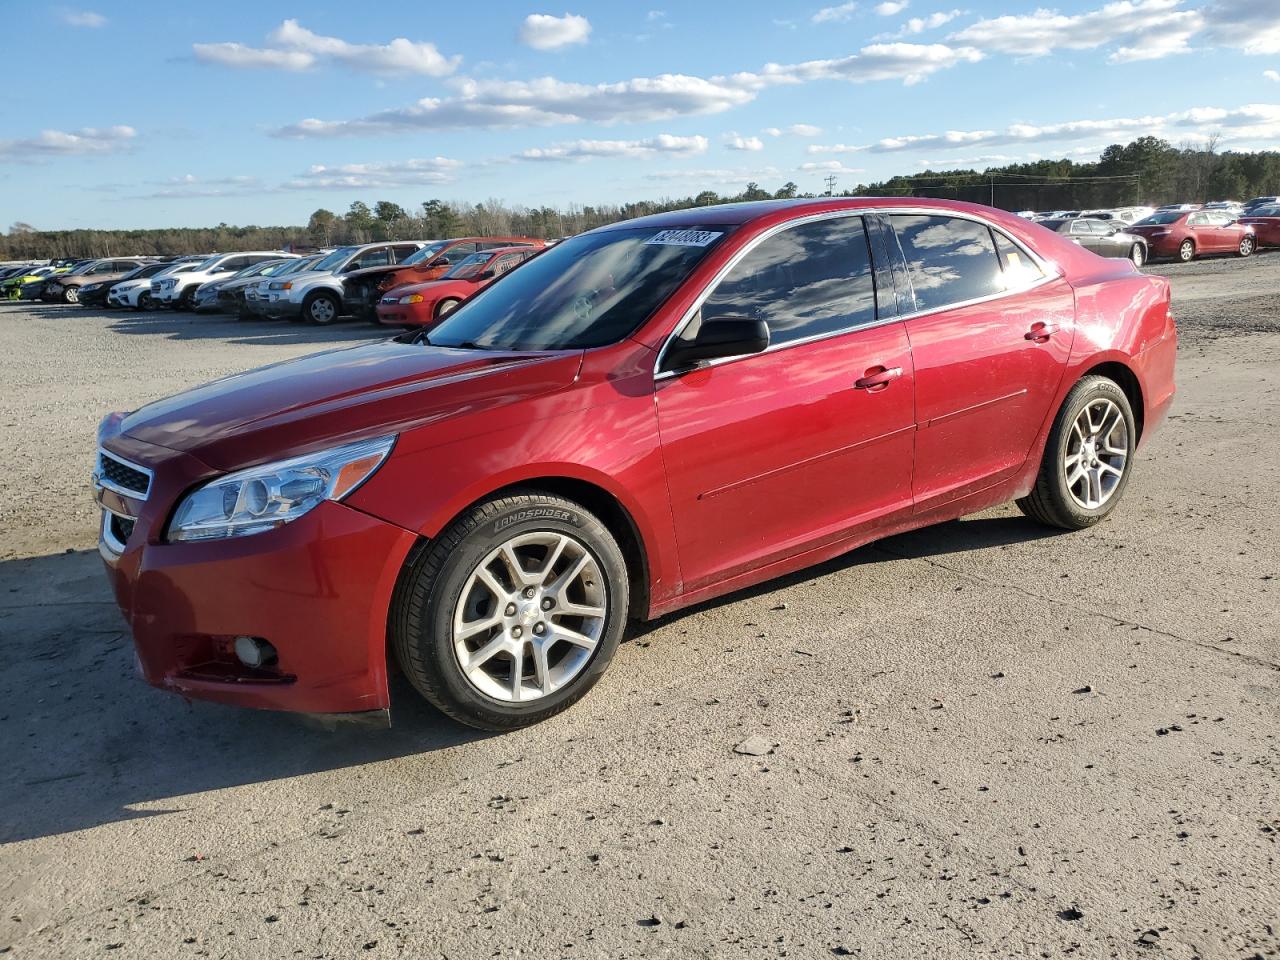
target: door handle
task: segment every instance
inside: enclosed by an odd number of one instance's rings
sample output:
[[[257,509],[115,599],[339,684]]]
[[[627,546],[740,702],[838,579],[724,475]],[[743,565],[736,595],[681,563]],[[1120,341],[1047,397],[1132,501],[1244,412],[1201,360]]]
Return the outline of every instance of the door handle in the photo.
[[[877,392],[883,390],[893,381],[901,377],[903,373],[902,367],[886,368],[880,365],[867,369],[865,375],[854,382],[855,389],[866,390],[870,392]]]
[[[1038,343],[1043,343],[1048,342],[1052,335],[1058,331],[1059,327],[1057,323],[1036,322],[1031,327],[1023,336],[1026,340]]]

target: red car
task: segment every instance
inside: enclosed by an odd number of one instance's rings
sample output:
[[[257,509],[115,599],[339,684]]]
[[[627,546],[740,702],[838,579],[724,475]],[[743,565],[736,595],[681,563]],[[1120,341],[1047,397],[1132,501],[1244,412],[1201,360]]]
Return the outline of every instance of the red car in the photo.
[[[381,298],[377,306],[377,317],[382,324],[402,326],[431,326],[468,298],[500,276],[534,255],[541,248],[523,247],[498,247],[468,256],[447,271],[441,279],[424,283],[407,284],[394,288]]]
[[[1280,204],[1260,207],[1240,218],[1240,224],[1253,228],[1258,247],[1275,247],[1280,246]]]
[[[1229,213],[1213,210],[1178,211],[1160,211],[1128,228],[1128,232],[1144,237],[1148,241],[1150,257],[1175,258],[1183,262],[1189,262],[1198,256],[1216,253],[1235,253],[1242,257],[1251,256],[1257,245],[1253,226],[1238,221]]]
[[[473,297],[429,332],[312,355],[222,379],[102,422],[94,487],[103,510],[100,550],[148,682],[182,695],[256,707],[325,712],[387,710],[390,656],[426,698],[463,723],[501,731],[540,720],[579,700],[607,668],[629,618],[650,619],[818,563],[876,539],[1015,500],[1034,521],[1075,531],[1099,522],[1117,506],[1131,478],[1136,451],[1164,418],[1173,400],[1176,335],[1167,282],[1005,212],[968,204],[920,199],[823,198],[704,207],[615,224],[564,240]]]
[[[528,237],[510,236],[506,237],[464,237],[430,242],[415,254],[398,264],[386,266],[378,273],[369,272],[369,278],[377,281],[376,288],[383,292],[404,284],[426,282],[440,278],[454,266],[476,253],[503,247],[517,246],[541,249],[546,245],[544,240]]]

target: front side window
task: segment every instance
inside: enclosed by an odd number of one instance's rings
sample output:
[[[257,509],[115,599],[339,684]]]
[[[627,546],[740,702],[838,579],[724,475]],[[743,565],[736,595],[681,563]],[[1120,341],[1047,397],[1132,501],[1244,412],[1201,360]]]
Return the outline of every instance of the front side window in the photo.
[[[730,230],[725,226],[709,225],[676,229],[641,227],[607,229],[572,237],[531,260],[502,283],[489,285],[449,314],[444,321],[430,332],[428,342],[438,346],[502,350],[580,349],[610,345],[633,333],[656,311]]]
[[[345,270],[349,272],[361,269],[390,265],[390,250],[387,246],[368,250],[363,253],[346,266]]]
[[[770,329],[770,343],[776,345],[857,327],[876,321],[875,286],[867,233],[861,217],[848,216],[800,224],[766,238],[737,263],[702,304],[701,321],[724,317],[763,319]]]
[[[479,272],[490,259],[491,255],[487,253],[475,253],[458,261],[443,275],[441,279],[460,279],[469,277]]]
[[[932,310],[1005,292],[1005,284],[990,231],[985,225],[974,221],[944,216],[901,214],[890,217],[906,260],[915,295],[917,311]]]

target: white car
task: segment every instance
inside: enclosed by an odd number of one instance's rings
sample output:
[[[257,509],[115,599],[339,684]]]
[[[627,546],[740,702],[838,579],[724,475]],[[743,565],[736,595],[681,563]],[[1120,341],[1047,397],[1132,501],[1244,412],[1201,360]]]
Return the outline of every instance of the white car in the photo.
[[[119,281],[108,290],[107,303],[111,306],[133,309],[150,309],[153,305],[151,290],[152,283],[175,274],[194,269],[205,258],[180,260],[164,265],[162,269],[150,276],[140,276]]]
[[[268,282],[266,300],[258,299],[257,311],[269,317],[308,321],[318,324],[332,323],[345,313],[357,312],[368,304],[368,292],[361,287],[359,271],[374,271],[402,262],[427,244],[420,241],[397,241],[373,243],[339,248],[318,262],[307,272]]]
[[[185,308],[190,306],[197,288],[206,281],[226,279],[240,270],[268,259],[272,260],[296,258],[295,254],[278,251],[253,251],[215,255],[195,265],[192,269],[153,280],[150,291],[154,304],[177,308]]]

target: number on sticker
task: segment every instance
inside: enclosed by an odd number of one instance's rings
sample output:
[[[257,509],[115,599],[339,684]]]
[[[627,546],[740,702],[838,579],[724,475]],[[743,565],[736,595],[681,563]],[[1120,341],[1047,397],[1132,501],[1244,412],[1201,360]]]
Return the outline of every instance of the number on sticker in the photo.
[[[662,230],[644,243],[649,244],[657,244],[705,247],[715,240],[722,236],[722,232],[685,229]]]

